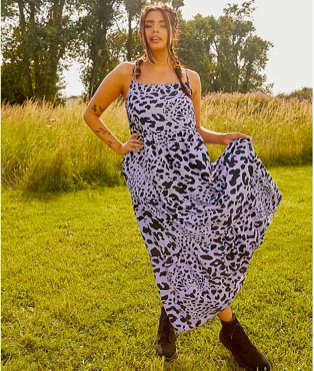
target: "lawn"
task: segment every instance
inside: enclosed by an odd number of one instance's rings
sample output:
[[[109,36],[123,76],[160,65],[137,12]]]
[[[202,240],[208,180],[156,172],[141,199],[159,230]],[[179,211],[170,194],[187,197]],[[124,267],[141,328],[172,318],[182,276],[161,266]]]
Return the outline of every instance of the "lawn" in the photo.
[[[217,317],[198,328],[178,335],[179,359],[168,365],[158,358],[154,349],[161,303],[153,276],[148,255],[133,213],[130,195],[125,186],[81,190],[71,193],[58,193],[41,196],[34,194],[25,195],[17,191],[2,188],[2,370],[125,370],[240,371],[232,356],[218,341],[220,322]],[[231,306],[251,339],[270,361],[273,371],[312,370],[312,166],[299,166],[273,167],[268,169],[283,195],[283,199],[272,223],[267,230],[264,242],[255,253],[243,287]]]

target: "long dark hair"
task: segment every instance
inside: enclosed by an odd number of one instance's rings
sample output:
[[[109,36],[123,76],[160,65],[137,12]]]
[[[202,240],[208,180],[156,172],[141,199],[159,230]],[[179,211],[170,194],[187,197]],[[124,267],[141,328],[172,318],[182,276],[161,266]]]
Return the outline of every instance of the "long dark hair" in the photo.
[[[162,12],[166,25],[169,37],[167,42],[168,54],[171,60],[175,72],[180,81],[181,87],[187,96],[188,95],[191,99],[191,94],[189,90],[186,85],[182,81],[182,65],[179,60],[177,56],[176,52],[178,37],[178,17],[174,9],[165,4],[159,5],[148,5],[142,9],[140,20],[139,35],[140,40],[144,47],[145,51],[143,55],[136,60],[136,77],[140,77],[141,71],[140,66],[144,61],[147,57],[152,63],[155,63],[153,59],[153,54],[145,36],[144,28],[144,24],[147,13],[152,10],[159,10]],[[170,42],[170,36],[172,33],[172,42]]]

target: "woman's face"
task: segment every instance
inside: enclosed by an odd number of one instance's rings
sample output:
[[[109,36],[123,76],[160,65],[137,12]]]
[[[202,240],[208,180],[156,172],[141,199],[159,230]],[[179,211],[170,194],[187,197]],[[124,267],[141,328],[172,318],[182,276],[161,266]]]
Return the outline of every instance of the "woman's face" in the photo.
[[[147,14],[145,18],[144,25],[144,31],[147,41],[149,45],[152,50],[159,50],[167,48],[167,44],[168,32],[167,28],[166,23],[163,17],[163,13],[159,10],[150,10]]]

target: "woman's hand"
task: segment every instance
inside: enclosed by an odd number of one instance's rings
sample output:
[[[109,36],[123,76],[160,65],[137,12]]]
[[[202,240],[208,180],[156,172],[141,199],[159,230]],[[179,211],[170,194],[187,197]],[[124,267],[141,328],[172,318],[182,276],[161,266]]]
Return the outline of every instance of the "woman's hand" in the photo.
[[[252,137],[242,133],[236,132],[231,132],[233,133],[228,133],[224,134],[223,139],[223,144],[227,145],[235,139],[240,138],[252,138]]]
[[[122,144],[120,150],[120,154],[124,155],[125,154],[128,152],[140,152],[140,151],[144,146],[144,142],[135,138],[141,135],[141,133],[132,133],[130,137],[127,142]]]

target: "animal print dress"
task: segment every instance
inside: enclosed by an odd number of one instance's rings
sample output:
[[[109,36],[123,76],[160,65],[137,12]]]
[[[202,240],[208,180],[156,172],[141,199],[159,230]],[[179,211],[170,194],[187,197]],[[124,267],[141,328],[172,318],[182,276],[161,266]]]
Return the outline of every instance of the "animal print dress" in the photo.
[[[254,151],[252,139],[238,138],[227,145],[222,154],[215,162],[211,162],[205,143],[196,128],[194,109],[191,99],[182,91],[179,81],[162,84],[141,83],[136,81],[133,68],[133,76],[125,102],[129,123],[130,134],[140,131],[144,146],[139,152],[128,152],[124,155],[122,163],[122,172],[130,193],[135,217],[147,249],[160,298],[171,323],[177,333],[198,327],[206,322],[231,304],[243,284],[253,253],[262,243],[267,229],[282,198],[282,194]],[[187,75],[186,85],[191,89]]]

